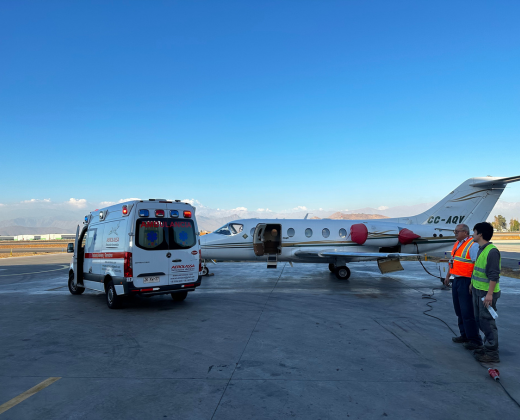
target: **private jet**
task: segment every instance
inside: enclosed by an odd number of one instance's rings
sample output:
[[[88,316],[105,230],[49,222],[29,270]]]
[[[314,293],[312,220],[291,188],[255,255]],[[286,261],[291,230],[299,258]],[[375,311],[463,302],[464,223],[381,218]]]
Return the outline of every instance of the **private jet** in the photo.
[[[278,262],[298,263],[328,263],[329,270],[339,279],[348,279],[351,273],[347,263],[376,260],[382,273],[401,270],[400,258],[408,256],[416,256],[429,252],[445,250],[455,242],[453,229],[460,223],[466,223],[471,229],[478,222],[485,221],[508,183],[520,181],[520,176],[506,178],[490,177],[470,178],[452,191],[442,200],[425,212],[415,216],[383,219],[357,220],[305,219],[241,219],[228,223],[212,233],[200,237],[203,274],[209,274],[208,261],[237,261],[266,262],[268,268],[276,268]]]

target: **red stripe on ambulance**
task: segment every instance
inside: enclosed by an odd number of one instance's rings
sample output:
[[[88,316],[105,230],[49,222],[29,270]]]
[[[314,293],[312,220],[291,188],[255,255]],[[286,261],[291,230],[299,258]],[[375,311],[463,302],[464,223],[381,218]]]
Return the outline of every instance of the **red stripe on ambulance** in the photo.
[[[116,252],[114,253],[87,253],[85,254],[85,258],[92,259],[122,259],[126,256],[124,252]]]

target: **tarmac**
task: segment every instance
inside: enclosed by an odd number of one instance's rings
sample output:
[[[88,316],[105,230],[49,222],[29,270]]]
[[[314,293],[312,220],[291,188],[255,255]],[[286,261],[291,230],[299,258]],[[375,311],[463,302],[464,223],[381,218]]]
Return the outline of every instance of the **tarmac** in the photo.
[[[66,284],[70,254],[0,259],[0,315],[3,323],[0,332],[0,419],[288,419],[403,419],[520,418],[520,409],[466,349],[450,340],[457,328],[450,290],[442,290],[440,281],[426,273],[418,262],[403,262],[404,271],[381,276],[375,263],[352,263],[350,280],[340,281],[324,265],[308,264],[280,264],[277,269],[267,269],[265,264],[225,263],[209,266],[213,276],[204,277],[202,285],[183,302],[174,303],[169,295],[129,299],[122,310],[108,310],[103,294],[87,291],[78,297],[69,294]],[[520,320],[517,313],[520,300],[520,280],[502,277],[502,296],[498,301],[500,345],[500,381],[509,393],[520,402]],[[428,312],[449,324],[423,314],[429,301],[434,309]],[[428,261],[425,265],[434,274],[438,273],[436,264]],[[434,293],[435,302],[422,296]]]

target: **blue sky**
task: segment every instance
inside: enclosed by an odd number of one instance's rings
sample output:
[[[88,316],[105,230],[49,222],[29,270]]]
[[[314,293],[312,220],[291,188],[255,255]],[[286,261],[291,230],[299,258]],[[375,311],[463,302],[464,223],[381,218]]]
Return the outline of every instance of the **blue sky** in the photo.
[[[0,2],[0,166],[5,177],[0,190],[0,203],[8,204],[31,199],[113,201],[128,197],[195,198],[208,207],[283,210],[294,207],[352,209],[437,201],[470,176],[519,176],[520,114],[520,2],[302,1],[29,2],[16,1]],[[520,186],[514,184],[501,197],[507,201],[520,201]]]

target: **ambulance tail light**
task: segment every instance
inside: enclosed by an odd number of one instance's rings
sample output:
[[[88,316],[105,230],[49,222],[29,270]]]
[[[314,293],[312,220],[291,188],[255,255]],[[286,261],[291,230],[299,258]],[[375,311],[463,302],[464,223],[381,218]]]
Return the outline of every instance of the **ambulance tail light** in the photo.
[[[190,211],[184,211],[184,218],[191,218],[192,216],[192,212]]]
[[[164,210],[155,210],[155,216],[158,217],[164,217],[165,213]]]
[[[202,264],[201,251],[199,248],[199,274],[202,270]]]
[[[124,277],[133,277],[132,255],[132,253],[130,252],[125,252],[124,255]]]
[[[122,212],[123,216],[127,216],[128,214],[128,207],[127,205],[123,205],[122,208]]]

